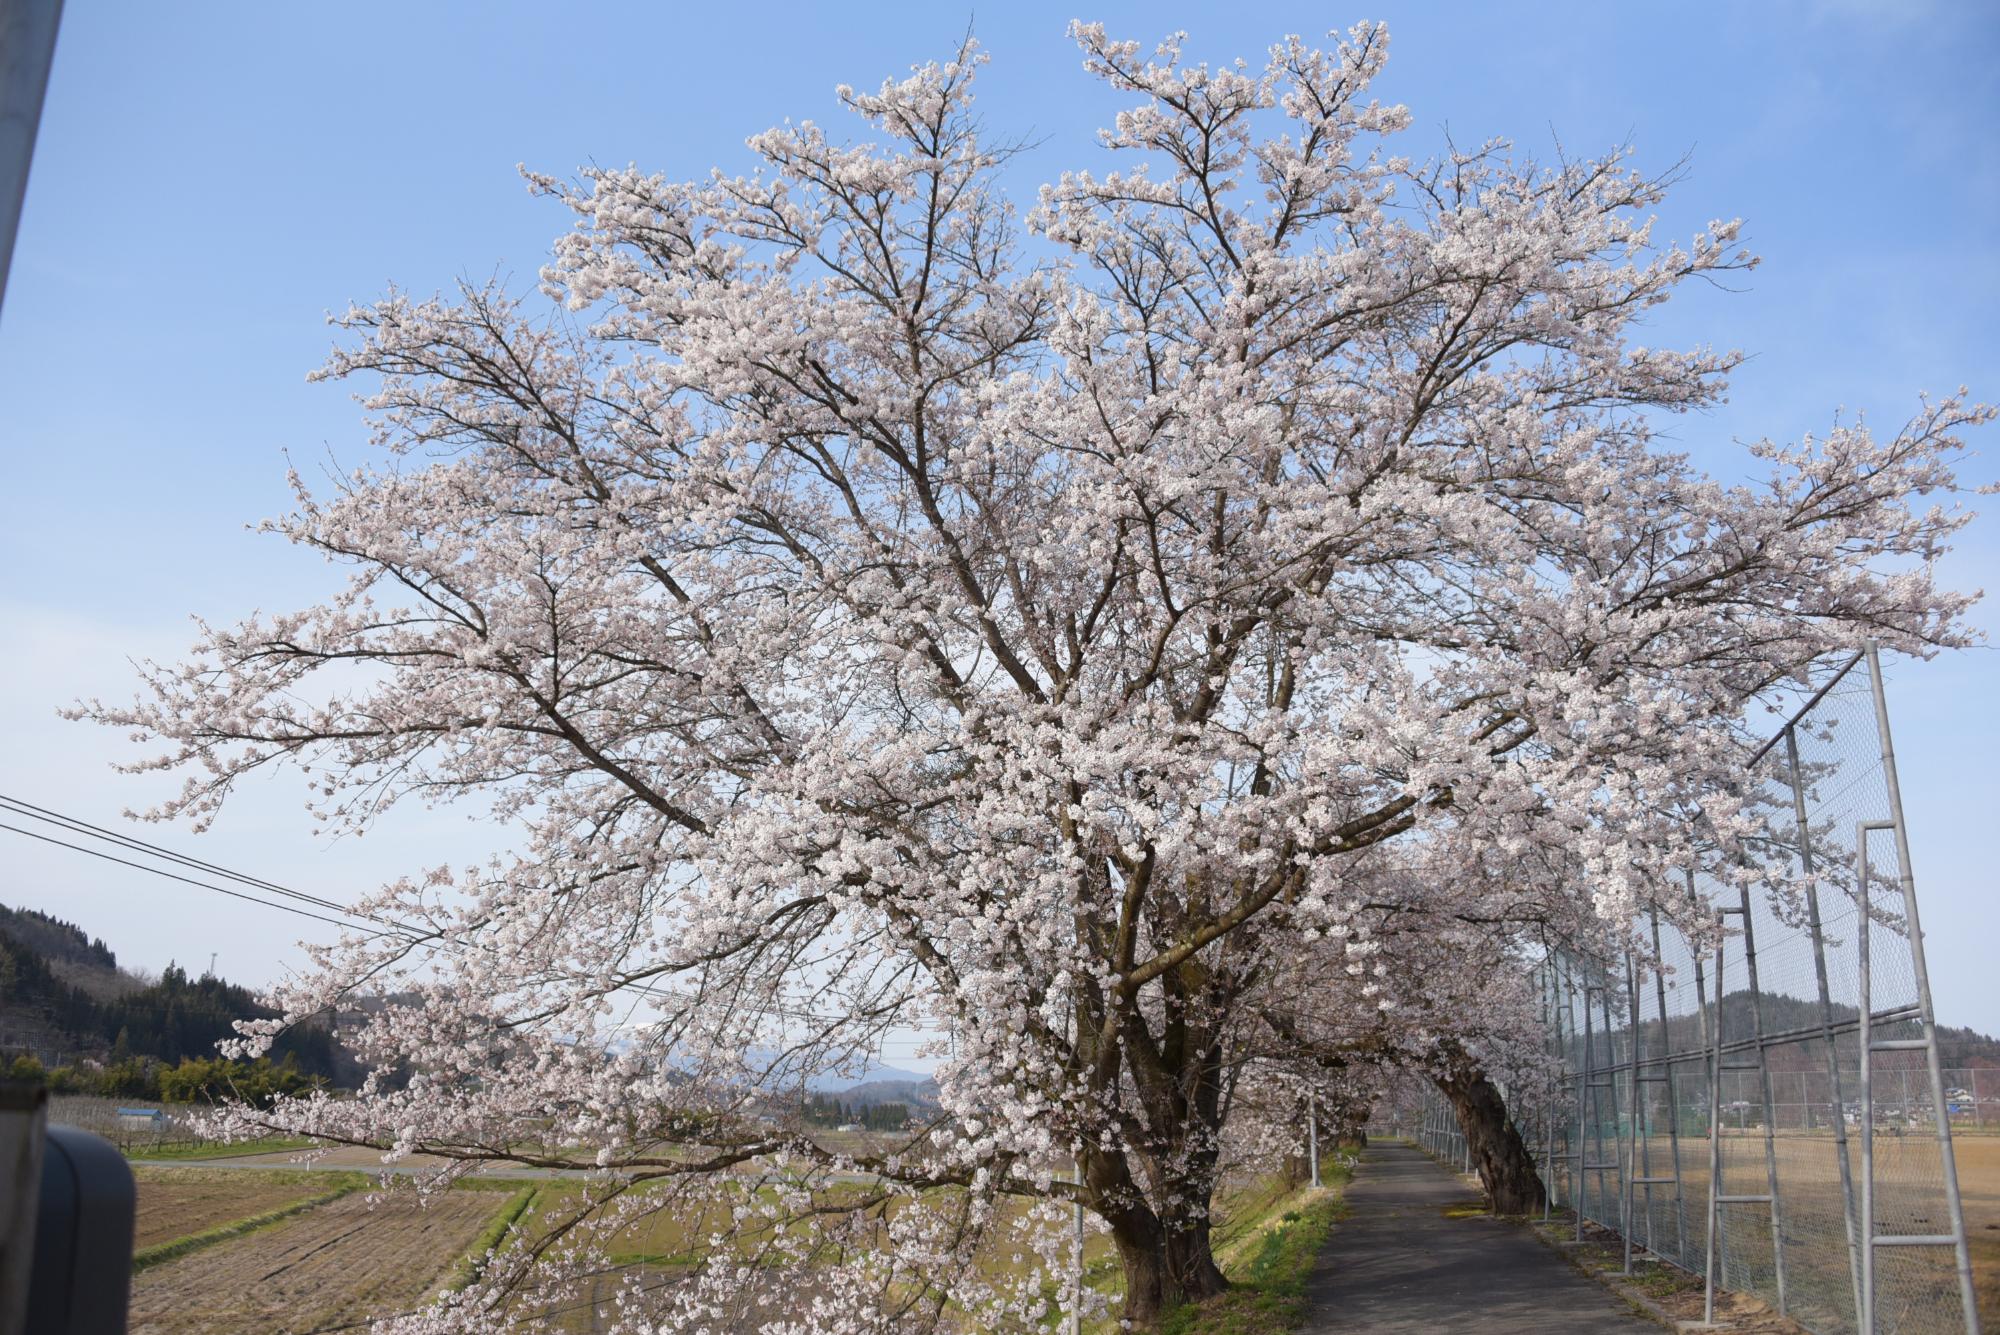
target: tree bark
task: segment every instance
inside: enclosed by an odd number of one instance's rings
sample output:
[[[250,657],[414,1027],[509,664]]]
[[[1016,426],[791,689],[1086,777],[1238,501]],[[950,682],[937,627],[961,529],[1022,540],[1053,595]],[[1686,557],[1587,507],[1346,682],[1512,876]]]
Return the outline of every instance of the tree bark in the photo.
[[[1093,1155],[1086,1171],[1096,1211],[1109,1227],[1125,1276],[1125,1295],[1119,1315],[1125,1329],[1140,1332],[1158,1331],[1168,1312],[1187,1302],[1198,1302],[1224,1292],[1230,1285],[1213,1257],[1210,1211],[1211,1182],[1200,1173],[1178,1174],[1156,1208],[1140,1199],[1123,1156]]]
[[[1118,1315],[1126,1328],[1141,1332],[1158,1331],[1169,1305],[1169,1286],[1163,1237],[1156,1220],[1134,1213],[1110,1220],[1113,1239],[1119,1255],[1125,1283],[1125,1294]]]
[[[1197,1302],[1218,1295],[1230,1286],[1213,1259],[1207,1218],[1164,1224],[1148,1213],[1131,1212],[1109,1222],[1125,1279],[1125,1296],[1118,1315],[1127,1331],[1158,1332],[1167,1313],[1187,1302]]]
[[[1166,1260],[1172,1291],[1169,1296],[1174,1301],[1200,1301],[1223,1293],[1230,1286],[1214,1258],[1211,1243],[1211,1218],[1205,1209],[1199,1217],[1175,1221],[1166,1231]]]
[[[1473,1163],[1496,1214],[1526,1214],[1542,1210],[1546,1196],[1535,1163],[1511,1119],[1498,1090],[1481,1071],[1470,1070],[1460,1075],[1436,1082],[1453,1106]]]

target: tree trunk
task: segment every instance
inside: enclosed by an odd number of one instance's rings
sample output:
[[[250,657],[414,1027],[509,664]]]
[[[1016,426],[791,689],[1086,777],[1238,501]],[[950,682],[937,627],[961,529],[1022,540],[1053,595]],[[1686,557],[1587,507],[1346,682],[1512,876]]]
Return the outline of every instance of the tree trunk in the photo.
[[[1113,1239],[1119,1254],[1125,1282],[1125,1296],[1118,1315],[1127,1330],[1142,1332],[1158,1331],[1167,1313],[1183,1304],[1213,1297],[1229,1287],[1212,1255],[1208,1220],[1184,1221],[1172,1228],[1155,1222],[1149,1228],[1130,1216],[1112,1224]]]
[[[1086,1168],[1090,1186],[1100,1194],[1094,1207],[1109,1226],[1125,1276],[1125,1296],[1119,1315],[1126,1329],[1138,1332],[1157,1332],[1167,1313],[1186,1302],[1200,1301],[1223,1292],[1229,1285],[1213,1258],[1207,1180],[1182,1182],[1183,1190],[1168,1192],[1169,1212],[1163,1216],[1138,1198],[1127,1168],[1111,1155],[1092,1155]]]
[[[1199,1301],[1219,1295],[1230,1286],[1214,1259],[1211,1244],[1211,1220],[1205,1209],[1199,1218],[1176,1221],[1168,1226],[1166,1233],[1166,1259],[1172,1291],[1169,1296],[1174,1301]]]
[[[1543,1209],[1545,1193],[1534,1162],[1510,1117],[1497,1088],[1480,1071],[1474,1070],[1458,1077],[1437,1082],[1453,1107],[1466,1140],[1471,1159],[1496,1214],[1527,1214]]]
[[[1142,1226],[1136,1218],[1122,1217],[1112,1221],[1112,1236],[1119,1255],[1125,1283],[1124,1299],[1117,1314],[1126,1329],[1141,1332],[1158,1332],[1168,1307],[1169,1286],[1164,1241],[1155,1221],[1150,1228]]]
[[[1221,1294],[1230,1286],[1213,1257],[1211,1242],[1212,1211],[1220,1152],[1221,1116],[1220,1081],[1216,1077],[1219,1053],[1205,1054],[1187,1109],[1185,1136],[1163,1168],[1167,1177],[1161,1196],[1169,1275],[1178,1299],[1198,1301]]]

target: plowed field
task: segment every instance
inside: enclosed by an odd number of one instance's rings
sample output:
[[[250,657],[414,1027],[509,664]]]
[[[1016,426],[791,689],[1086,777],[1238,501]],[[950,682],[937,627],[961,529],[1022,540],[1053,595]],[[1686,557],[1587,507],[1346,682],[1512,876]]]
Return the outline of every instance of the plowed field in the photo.
[[[142,1167],[134,1171],[138,1184],[135,1250],[204,1232],[211,1228],[260,1215],[333,1190],[338,1182],[327,1174],[315,1180],[309,1175],[274,1174],[267,1176],[213,1170]]]
[[[407,1310],[423,1303],[507,1199],[502,1193],[449,1192],[420,1208],[411,1198],[392,1197],[371,1205],[367,1193],[350,1195],[309,1210],[293,1218],[141,1273],[133,1281],[131,1335],[294,1335],[355,1320]]]

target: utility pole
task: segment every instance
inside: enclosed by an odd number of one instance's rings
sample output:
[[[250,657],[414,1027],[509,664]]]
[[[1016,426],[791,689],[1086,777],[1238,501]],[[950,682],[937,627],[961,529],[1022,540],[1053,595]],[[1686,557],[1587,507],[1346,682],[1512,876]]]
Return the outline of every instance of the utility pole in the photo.
[[[1081,1310],[1085,1279],[1084,1268],[1084,1213],[1080,1195],[1073,1202],[1073,1268],[1076,1292],[1069,1316],[1069,1335],[1081,1335]],[[1080,1190],[1083,1182],[1083,1172],[1081,1158],[1079,1154],[1073,1161],[1075,1180]]]
[[[1321,1185],[1317,1131],[1316,1102],[1316,1094],[1309,1091],[1308,1098],[1308,1121],[1311,1186],[1317,1190]]]
[[[1072,1202],[1072,1267],[1075,1288],[1067,1323],[1068,1335],[1081,1335],[1081,1312],[1085,1282],[1084,1259],[1084,1210],[1082,1196],[1084,1176],[1080,1138],[1072,1159],[1073,1177],[1077,1190]],[[1071,998],[1072,1051],[1080,1051],[1082,1018],[1077,998],[1073,991]]]

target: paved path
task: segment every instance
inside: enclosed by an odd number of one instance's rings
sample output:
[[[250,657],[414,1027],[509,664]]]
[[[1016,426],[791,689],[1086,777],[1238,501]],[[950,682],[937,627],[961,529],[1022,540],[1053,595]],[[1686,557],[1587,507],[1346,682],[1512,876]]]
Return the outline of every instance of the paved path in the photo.
[[[1351,1212],[1336,1226],[1309,1281],[1307,1335],[1371,1331],[1377,1335],[1430,1335],[1434,1332],[1475,1331],[1485,1335],[1658,1335],[1662,1328],[1637,1314],[1522,1228],[1487,1216],[1447,1218],[1446,1207],[1475,1198],[1476,1192],[1414,1148],[1400,1144],[1378,1144],[1367,1149],[1346,1194]]]

